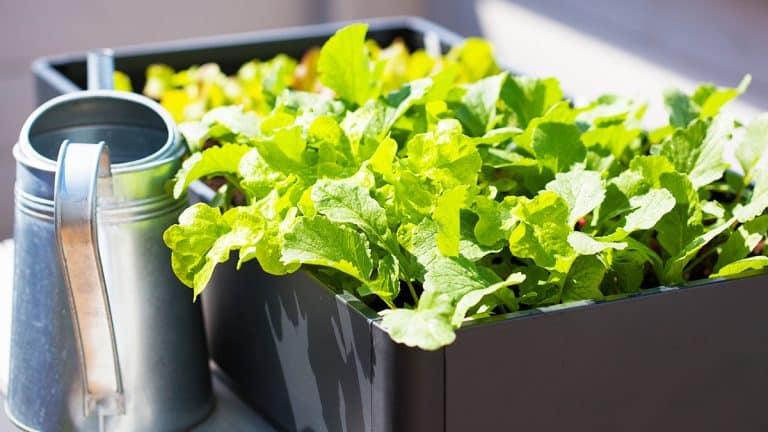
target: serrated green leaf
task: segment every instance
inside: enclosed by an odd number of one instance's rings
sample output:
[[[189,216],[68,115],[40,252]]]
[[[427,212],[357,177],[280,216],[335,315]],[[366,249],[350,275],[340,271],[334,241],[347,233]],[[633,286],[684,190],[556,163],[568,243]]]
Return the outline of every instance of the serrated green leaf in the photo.
[[[368,190],[358,185],[335,180],[321,179],[316,182],[312,189],[311,197],[315,208],[318,212],[325,215],[330,221],[340,223],[349,223],[357,226],[372,240],[384,245],[391,235],[388,225],[385,211],[370,195]]]
[[[173,193],[175,198],[179,198],[184,192],[190,183],[201,178],[218,175],[237,175],[241,158],[251,149],[248,146],[235,144],[225,144],[222,146],[218,146],[209,148],[201,152],[192,154],[183,164],[176,176]]]
[[[369,244],[364,235],[332,222],[325,217],[320,215],[309,218],[299,218],[290,230],[285,234],[282,251],[281,260],[284,264],[296,263],[320,265],[333,268],[354,277],[364,283],[369,283],[373,266]]]
[[[282,183],[287,181],[287,175],[275,170],[266,162],[257,149],[253,148],[248,150],[240,160],[237,170],[242,177],[240,185],[243,190],[252,200],[256,201],[261,199],[277,188],[279,188]]]
[[[568,207],[564,200],[553,192],[546,191],[541,193],[532,200],[520,202],[515,211],[516,215],[520,221],[512,231],[509,238],[509,248],[514,256],[531,259],[538,265],[547,269],[554,269],[561,272],[566,272],[575,253],[568,242],[568,236],[572,230],[568,220]]]
[[[172,251],[171,263],[175,274],[186,285],[192,288],[194,300],[204,290],[212,274],[216,264],[225,262],[229,259],[231,251],[253,246],[261,240],[264,230],[263,220],[249,208],[243,207],[234,208],[222,215],[219,209],[200,203],[185,210],[179,217],[179,223],[168,228],[163,235],[164,242]]]

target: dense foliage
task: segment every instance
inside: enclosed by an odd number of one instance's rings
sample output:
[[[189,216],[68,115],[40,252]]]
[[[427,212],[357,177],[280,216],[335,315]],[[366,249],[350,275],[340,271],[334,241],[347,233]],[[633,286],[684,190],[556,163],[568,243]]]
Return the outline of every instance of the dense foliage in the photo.
[[[745,90],[748,80],[734,90],[703,84],[691,96],[675,90],[666,94],[670,124],[648,133],[640,128],[645,106],[619,96],[605,96],[579,108],[565,100],[557,80],[516,76],[500,71],[486,42],[472,38],[442,57],[408,50],[399,41],[384,49],[365,39],[366,26],[358,23],[338,31],[320,50],[312,50],[299,62],[285,56],[247,63],[231,78],[211,64],[179,72],[160,65],[150,68],[145,93],[162,101],[178,120],[192,152],[177,176],[174,193],[180,197],[191,182],[203,178],[219,188],[214,203],[190,206],[164,235],[176,275],[198,295],[205,288],[215,266],[239,251],[238,266],[255,258],[267,273],[282,275],[303,268],[334,289],[353,292],[382,313],[382,324],[396,341],[432,350],[453,342],[455,329],[468,319],[570,301],[618,296],[661,285],[679,285],[689,280],[759,271],[768,265],[762,246],[768,229],[768,173],[757,164],[768,146],[768,116],[763,114],[746,127],[718,111],[723,105]],[[722,155],[727,147],[734,147],[739,166],[730,170]]]

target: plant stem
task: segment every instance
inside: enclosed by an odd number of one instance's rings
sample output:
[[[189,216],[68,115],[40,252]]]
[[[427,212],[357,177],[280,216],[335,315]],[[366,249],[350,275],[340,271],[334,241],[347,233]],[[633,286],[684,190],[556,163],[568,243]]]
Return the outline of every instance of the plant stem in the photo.
[[[391,300],[381,297],[380,297],[387,305],[391,310],[397,309],[397,307]]]
[[[741,198],[743,194],[743,193],[751,182],[752,173],[750,172],[744,175],[741,187],[739,189],[736,194],[734,199],[734,203],[737,204]]]
[[[405,279],[406,284],[409,288],[410,293],[414,302],[414,306],[416,306],[418,302],[418,297],[417,295],[414,287],[409,279]]]

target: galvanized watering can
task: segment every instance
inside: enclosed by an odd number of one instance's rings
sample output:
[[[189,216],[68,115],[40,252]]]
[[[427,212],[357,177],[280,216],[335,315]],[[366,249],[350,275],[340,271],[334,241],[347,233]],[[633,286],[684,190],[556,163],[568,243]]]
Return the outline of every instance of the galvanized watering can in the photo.
[[[26,431],[162,431],[185,430],[206,418],[213,404],[203,323],[199,304],[193,304],[190,292],[178,282],[170,267],[170,254],[162,241],[162,232],[175,221],[186,202],[174,200],[165,187],[180,165],[185,148],[167,111],[144,96],[110,90],[113,70],[111,54],[91,53],[88,64],[89,90],[54,98],[35,110],[25,123],[13,152],[17,162],[15,201],[15,265],[10,368],[6,410],[11,420]]]

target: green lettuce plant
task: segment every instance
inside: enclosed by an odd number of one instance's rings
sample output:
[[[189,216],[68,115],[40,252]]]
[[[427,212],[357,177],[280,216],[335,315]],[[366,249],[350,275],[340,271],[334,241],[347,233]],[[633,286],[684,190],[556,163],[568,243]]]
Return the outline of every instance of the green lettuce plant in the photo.
[[[283,275],[303,269],[338,291],[352,292],[381,312],[382,324],[396,341],[431,351],[451,343],[463,322],[524,309],[586,299],[607,299],[662,285],[678,285],[690,280],[757,273],[768,266],[762,247],[768,230],[768,173],[759,162],[768,145],[768,115],[759,116],[746,126],[720,112],[721,107],[746,89],[748,78],[736,89],[702,85],[691,95],[676,91],[665,94],[670,124],[649,132],[640,128],[645,106],[620,96],[605,96],[578,108],[565,98],[557,80],[529,78],[500,71],[486,42],[472,38],[443,57],[379,47],[365,40],[366,25],[358,24],[339,30],[308,63],[315,83],[301,90],[295,86],[297,62],[283,56],[264,62],[249,62],[239,74],[241,82],[227,96],[233,105],[212,102],[203,82],[190,91],[183,72],[165,70],[162,80],[148,83],[157,98],[170,105],[167,92],[183,92],[182,118],[194,120],[180,125],[192,152],[177,175],[173,194],[180,198],[192,181],[205,178],[219,186],[213,203],[191,205],[164,234],[176,275],[198,295],[205,289],[215,266],[237,252],[238,266],[255,259],[268,274]],[[731,171],[722,154],[732,147],[739,165]]]

